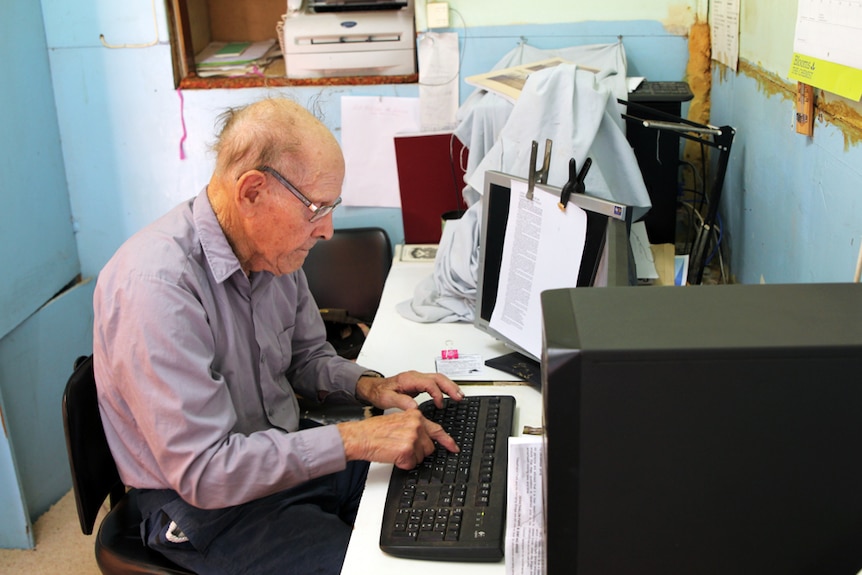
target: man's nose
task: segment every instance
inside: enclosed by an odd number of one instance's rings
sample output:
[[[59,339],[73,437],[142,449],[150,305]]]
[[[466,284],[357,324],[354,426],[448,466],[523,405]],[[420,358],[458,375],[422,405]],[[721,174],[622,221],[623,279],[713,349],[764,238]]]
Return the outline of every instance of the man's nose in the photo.
[[[314,223],[315,226],[312,232],[313,237],[319,238],[324,240],[328,240],[332,238],[334,231],[333,216],[331,212]]]

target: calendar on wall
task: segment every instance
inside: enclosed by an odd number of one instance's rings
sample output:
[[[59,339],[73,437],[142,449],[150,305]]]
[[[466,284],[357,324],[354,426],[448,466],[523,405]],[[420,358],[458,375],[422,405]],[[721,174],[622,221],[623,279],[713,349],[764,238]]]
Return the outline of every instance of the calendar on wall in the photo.
[[[857,101],[862,97],[862,44],[857,40],[862,32],[862,0],[798,0],[798,5],[793,57],[789,77],[796,80]]]

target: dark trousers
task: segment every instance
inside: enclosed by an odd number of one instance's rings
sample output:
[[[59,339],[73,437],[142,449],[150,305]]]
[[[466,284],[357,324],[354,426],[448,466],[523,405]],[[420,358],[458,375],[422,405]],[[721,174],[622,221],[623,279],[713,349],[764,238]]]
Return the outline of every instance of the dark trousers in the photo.
[[[344,471],[307,482],[297,487],[235,507],[215,510],[203,510],[188,505],[173,491],[141,491],[140,502],[143,519],[142,535],[147,545],[176,563],[199,574],[228,575],[250,574],[261,575],[273,573],[284,575],[336,574],[340,573],[368,470],[368,462],[350,462]]]

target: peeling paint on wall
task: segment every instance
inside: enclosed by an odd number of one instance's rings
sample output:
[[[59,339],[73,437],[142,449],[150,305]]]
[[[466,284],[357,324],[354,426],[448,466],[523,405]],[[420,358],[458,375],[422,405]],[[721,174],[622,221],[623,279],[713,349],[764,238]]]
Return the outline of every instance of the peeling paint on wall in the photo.
[[[853,146],[862,144],[862,113],[857,104],[843,98],[818,90],[815,105],[816,116],[819,122],[832,124],[840,130],[844,137],[844,145],[845,151]],[[742,73],[756,81],[759,89],[767,97],[778,96],[795,104],[796,92],[796,84],[745,60],[740,60],[738,69],[738,73]],[[729,73],[726,68],[723,73]],[[815,126],[815,138],[817,130]]]
[[[712,77],[711,70],[711,53],[710,30],[709,24],[704,22],[697,22],[690,28],[688,41],[689,51],[689,59],[686,71],[686,79],[694,96],[690,103],[688,116],[690,120],[701,123],[709,123],[710,111],[710,94]]]
[[[699,21],[691,26],[688,37],[689,58],[686,70],[686,80],[693,94],[693,99],[689,102],[688,115],[689,120],[703,124],[709,124],[710,116],[710,94],[712,81],[710,28],[708,23]],[[683,151],[683,156],[686,161],[696,164],[701,163],[702,147],[696,143],[686,140]],[[689,181],[685,183],[687,189],[692,189],[695,185]]]
[[[862,141],[862,114],[856,109],[852,107],[845,101],[839,100],[829,102],[821,91],[817,98],[817,102],[815,106],[817,113],[818,120],[830,122],[842,131],[844,138],[844,148],[846,152],[852,146],[859,145]]]
[[[796,93],[796,84],[788,81],[778,75],[750,62],[740,59],[737,73],[741,73],[750,77],[756,81],[759,89],[763,94],[769,97],[778,96],[795,103]],[[732,73],[728,68],[723,72]]]

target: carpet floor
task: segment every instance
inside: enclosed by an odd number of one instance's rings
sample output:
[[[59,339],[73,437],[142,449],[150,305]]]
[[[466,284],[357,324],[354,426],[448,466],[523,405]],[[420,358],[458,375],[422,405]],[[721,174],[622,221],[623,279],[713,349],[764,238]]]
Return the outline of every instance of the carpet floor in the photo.
[[[71,490],[33,524],[35,543],[35,548],[26,550],[10,549],[0,549],[0,574],[17,575],[99,575],[94,552],[94,535],[86,536],[81,532],[76,511],[74,496]],[[102,521],[102,515],[95,520],[97,525]]]

